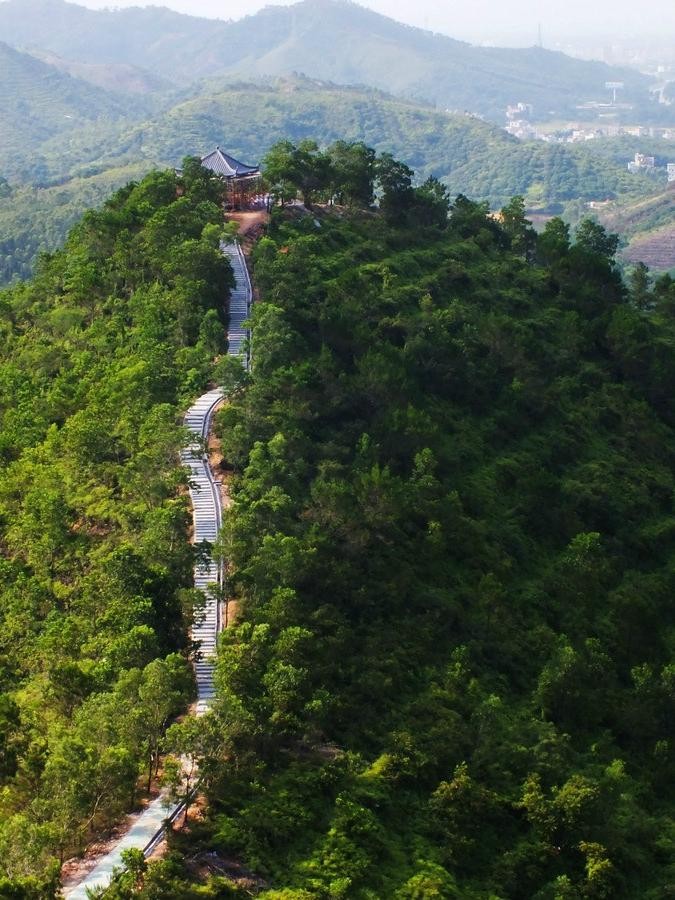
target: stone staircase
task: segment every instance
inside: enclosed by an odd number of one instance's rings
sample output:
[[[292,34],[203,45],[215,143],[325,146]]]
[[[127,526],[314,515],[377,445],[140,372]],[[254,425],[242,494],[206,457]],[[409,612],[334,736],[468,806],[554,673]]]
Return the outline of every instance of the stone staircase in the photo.
[[[216,389],[203,394],[185,415],[185,424],[195,436],[195,442],[185,449],[182,456],[183,464],[190,469],[190,489],[193,511],[193,539],[195,543],[215,541],[222,522],[222,503],[219,482],[214,481],[207,458],[203,451],[204,442],[208,439],[212,417],[222,398],[222,390]],[[199,644],[199,655],[195,665],[198,696],[197,715],[204,715],[214,696],[213,674],[218,634],[222,627],[219,602],[215,596],[209,596],[209,589],[221,583],[222,575],[212,558],[195,568],[194,579],[195,587],[205,592],[208,597],[203,614],[193,626],[192,639]],[[228,354],[240,357],[247,353],[247,332],[243,325],[249,315],[252,296],[251,283],[243,252],[237,243],[223,244],[220,247],[229,260],[234,273],[235,286],[230,295],[228,337]]]
[[[234,243],[220,245],[223,252],[228,258],[235,276],[235,287],[232,291],[230,301],[228,337],[229,345],[228,354],[236,356],[240,356],[245,352],[248,333],[242,324],[248,319],[252,297],[252,288],[244,255],[240,246]]]
[[[203,446],[208,437],[213,413],[222,399],[222,390],[216,389],[201,396],[185,415],[184,423],[196,438],[181,454],[182,464],[190,470],[190,491],[193,513],[193,541],[197,544],[204,542],[214,543],[221,525],[222,511],[220,484],[214,480]],[[197,685],[197,715],[204,715],[214,695],[213,677],[217,638],[220,628],[220,612],[217,598],[209,595],[209,588],[219,584],[222,575],[213,559],[209,557],[196,567],[194,573],[194,586],[207,594],[207,601],[202,613],[193,626],[192,639],[199,644],[199,654],[195,664],[195,673]]]
[[[214,543],[221,525],[222,513],[221,485],[213,477],[205,450],[213,415],[224,396],[219,388],[204,393],[187,412],[183,421],[195,439],[181,453],[182,464],[190,470],[190,492],[193,510],[193,539],[195,543],[206,541]],[[176,818],[182,809],[182,804],[167,808],[166,797],[162,794],[141,813],[125,835],[78,884],[63,887],[63,895],[70,900],[87,900],[90,891],[98,891],[108,886],[115,871],[123,867],[122,852],[127,849],[139,849],[149,856],[163,836],[164,822]],[[221,628],[219,602],[207,594],[208,599],[203,614],[193,626],[192,639],[199,644],[200,650],[195,666],[197,689],[196,716],[202,716],[207,712],[214,698],[214,674],[218,635]],[[239,356],[245,353],[248,334],[242,326],[249,313],[252,298],[251,284],[243,253],[237,244],[223,244],[222,251],[229,259],[234,271],[236,283],[230,299],[229,354]],[[195,567],[194,586],[205,592],[222,577],[213,558]]]

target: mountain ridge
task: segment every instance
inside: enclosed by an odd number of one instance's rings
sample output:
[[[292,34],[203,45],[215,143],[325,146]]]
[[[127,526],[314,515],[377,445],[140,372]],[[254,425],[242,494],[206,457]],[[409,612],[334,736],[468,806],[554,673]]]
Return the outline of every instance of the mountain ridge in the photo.
[[[202,19],[159,7],[93,11],[62,0],[7,0],[0,4],[0,31],[10,43],[50,51],[73,61],[135,64],[177,84],[213,75],[284,75],[296,72],[342,84],[358,82],[451,109],[471,110],[501,123],[506,105],[519,101],[532,103],[539,118],[567,112],[586,101],[605,99],[605,80],[623,80],[625,100],[649,106],[648,78],[634,71],[576,59],[541,48],[512,49],[476,47],[451,37],[415,28],[345,0],[306,0],[291,6],[268,6],[257,13],[234,21]]]
[[[170,82],[140,67],[123,63],[109,64],[84,63],[66,59],[48,51],[35,50],[30,55],[68,75],[86,82],[108,92],[143,95],[165,91],[171,88]]]

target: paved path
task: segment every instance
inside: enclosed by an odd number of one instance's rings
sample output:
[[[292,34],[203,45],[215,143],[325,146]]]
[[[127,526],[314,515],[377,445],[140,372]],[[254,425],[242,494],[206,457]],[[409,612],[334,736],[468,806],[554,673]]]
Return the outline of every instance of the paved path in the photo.
[[[200,439],[184,450],[181,457],[184,466],[190,469],[190,490],[193,513],[193,539],[195,543],[207,542],[214,544],[220,527],[222,516],[220,486],[214,481],[207,458],[203,453],[202,442],[207,440],[213,413],[222,399],[222,392],[218,388],[205,394],[191,407],[185,418],[185,424]],[[214,694],[213,677],[217,638],[220,627],[220,611],[217,598],[209,594],[210,587],[217,588],[220,580],[217,564],[210,557],[194,570],[194,586],[206,593],[207,601],[203,614],[193,626],[191,637],[200,644],[199,658],[195,661],[195,671],[197,686],[197,715],[204,715]]]
[[[221,244],[222,252],[228,257],[235,276],[235,287],[231,293],[230,302],[228,335],[229,347],[228,354],[240,357],[245,351],[244,342],[248,335],[243,326],[244,321],[248,318],[252,299],[252,288],[243,252],[238,244]]]
[[[195,543],[203,541],[214,542],[221,524],[222,512],[220,485],[215,482],[202,445],[209,435],[213,415],[223,396],[219,388],[203,394],[186,414],[184,422],[196,439],[181,452],[182,464],[190,469],[190,492],[192,504]],[[149,805],[138,817],[130,829],[111,851],[99,860],[95,867],[77,886],[64,888],[63,893],[68,900],[87,900],[89,889],[105,887],[110,883],[113,871],[122,867],[121,855],[124,850],[135,848],[151,852],[167,818],[177,816],[183,807],[173,803],[163,794]],[[219,603],[209,594],[203,615],[193,628],[193,639],[200,642],[200,653],[195,665],[197,688],[196,716],[206,714],[214,694],[213,674],[218,632],[221,628]],[[248,316],[252,299],[251,285],[243,254],[237,244],[222,244],[222,251],[229,259],[235,274],[236,286],[231,293],[228,338],[230,355],[241,356],[245,350],[246,333],[242,325]],[[214,560],[210,559],[194,569],[195,586],[205,591],[220,578]]]

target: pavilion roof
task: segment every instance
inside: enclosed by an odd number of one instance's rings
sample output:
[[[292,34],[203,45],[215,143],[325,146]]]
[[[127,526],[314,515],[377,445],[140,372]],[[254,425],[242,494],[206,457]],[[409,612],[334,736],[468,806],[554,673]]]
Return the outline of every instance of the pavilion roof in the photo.
[[[201,158],[202,165],[213,172],[226,178],[236,178],[259,175],[260,173],[259,167],[246,165],[240,162],[230,155],[224,152],[219,146],[214,151]]]

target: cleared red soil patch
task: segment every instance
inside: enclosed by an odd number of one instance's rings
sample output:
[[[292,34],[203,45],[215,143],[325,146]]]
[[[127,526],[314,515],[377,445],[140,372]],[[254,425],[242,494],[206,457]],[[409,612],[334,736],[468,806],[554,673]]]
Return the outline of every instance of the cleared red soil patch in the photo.
[[[655,271],[665,271],[675,268],[675,223],[646,235],[635,238],[624,251],[622,255],[627,261],[635,263],[641,261]]]

